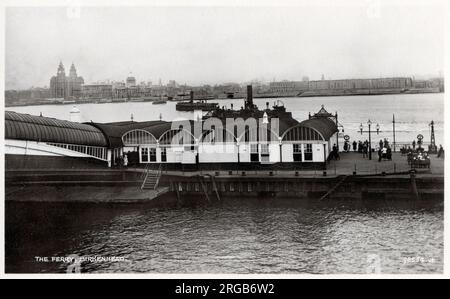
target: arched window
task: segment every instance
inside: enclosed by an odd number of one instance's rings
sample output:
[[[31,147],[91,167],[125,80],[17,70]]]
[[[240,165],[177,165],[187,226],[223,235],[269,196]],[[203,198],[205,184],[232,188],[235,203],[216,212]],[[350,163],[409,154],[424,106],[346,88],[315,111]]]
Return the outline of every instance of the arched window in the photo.
[[[319,132],[312,128],[303,126],[302,125],[298,125],[289,129],[289,130],[284,133],[282,140],[287,142],[292,141],[323,141],[324,139],[322,135]]]
[[[122,140],[125,146],[132,146],[153,144],[157,144],[157,141],[155,137],[150,133],[147,131],[138,129],[136,130],[129,131],[122,136]]]
[[[167,131],[160,137],[159,142],[160,145],[185,145],[189,144],[194,145],[195,143],[195,139],[193,135],[189,132],[183,129],[176,130],[172,130],[172,129]]]
[[[240,142],[240,143],[259,142],[275,142],[279,140],[279,136],[278,133],[272,130],[268,127],[266,129],[267,133],[266,131],[263,137],[262,135],[263,131],[263,128],[259,127],[250,129],[249,127],[246,127],[245,132],[238,138]]]
[[[214,127],[213,129],[209,131],[205,131],[202,136],[201,142],[204,143],[217,143],[215,142],[224,143],[234,143],[236,142],[236,138],[234,134],[226,129],[222,128],[223,129],[217,129],[217,131]]]

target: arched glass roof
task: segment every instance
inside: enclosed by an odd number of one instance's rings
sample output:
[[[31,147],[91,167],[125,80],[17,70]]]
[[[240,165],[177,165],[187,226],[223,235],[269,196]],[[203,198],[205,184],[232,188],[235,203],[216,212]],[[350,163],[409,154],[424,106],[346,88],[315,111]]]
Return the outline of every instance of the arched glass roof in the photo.
[[[36,116],[7,111],[5,113],[5,139],[10,139],[58,143],[72,144],[94,146],[107,146],[107,140],[101,130],[91,125],[72,122],[39,116]]]

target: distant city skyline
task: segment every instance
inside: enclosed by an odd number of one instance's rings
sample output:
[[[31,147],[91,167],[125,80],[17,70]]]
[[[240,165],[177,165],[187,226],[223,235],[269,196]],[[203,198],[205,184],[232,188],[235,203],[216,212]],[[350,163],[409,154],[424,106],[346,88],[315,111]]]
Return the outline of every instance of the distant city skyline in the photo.
[[[49,86],[49,78],[55,74],[60,60],[67,68],[74,62],[79,75],[84,78],[86,84],[105,80],[124,81],[131,72],[138,82],[151,80],[154,85],[171,80],[192,86],[221,84],[230,82],[241,83],[256,80],[266,82],[288,80],[301,81],[305,75],[311,80],[320,80],[323,73],[326,79],[345,79],[408,76],[423,77],[438,76],[444,67],[444,12],[440,6],[426,5],[390,5],[384,1],[380,1],[380,6],[373,9],[364,4],[325,7],[317,6],[285,7],[146,7],[81,8],[80,12],[68,13],[67,8],[6,8],[6,48],[5,89],[22,89]]]
[[[323,73],[320,78],[310,78],[306,75],[296,78],[290,80],[282,78],[272,78],[272,80],[268,80],[264,78],[256,78],[249,80],[241,81],[215,82],[191,84],[185,82],[172,79],[162,80],[161,78],[153,79],[136,78],[132,72],[129,72],[125,77],[116,79],[106,78],[108,79],[101,79],[88,82],[84,82],[84,84],[120,83],[125,83],[130,76],[134,77],[136,81],[136,85],[151,83],[152,86],[156,86],[161,85],[165,86],[170,84],[173,82],[180,86],[201,86],[208,85],[212,86],[216,85],[237,84],[248,84],[254,82],[258,82],[264,84],[268,84],[271,82],[279,82],[286,81],[290,82],[295,81],[305,81],[305,77],[309,81],[332,80],[361,79],[381,78],[398,77],[409,77],[421,80],[422,79],[428,79],[440,77],[442,76],[441,72],[434,74],[426,74],[398,76],[389,76],[367,77],[357,77],[335,78],[329,78]],[[49,84],[45,84],[40,86],[34,85],[22,88],[6,88],[6,90],[12,90],[16,89],[20,90],[24,90],[32,88],[50,88]],[[70,65],[74,65],[73,61]],[[65,68],[64,62],[63,64]]]

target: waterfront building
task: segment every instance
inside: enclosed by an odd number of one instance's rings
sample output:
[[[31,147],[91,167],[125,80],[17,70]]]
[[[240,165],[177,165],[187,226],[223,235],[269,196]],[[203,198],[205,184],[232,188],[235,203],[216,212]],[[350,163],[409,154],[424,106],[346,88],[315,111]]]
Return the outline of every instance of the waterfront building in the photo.
[[[105,99],[112,98],[113,94],[112,85],[110,84],[86,84],[88,85],[83,85],[82,90],[82,97],[85,99]]]
[[[136,78],[130,74],[131,75],[127,77],[126,80],[126,86],[128,87],[132,87],[136,86]]]
[[[283,81],[279,82],[270,82],[269,85],[269,92],[271,93],[283,95],[296,95],[301,92],[308,90],[308,81]]]
[[[326,79],[311,81],[305,76],[302,81],[289,81],[271,82],[269,86],[269,92],[274,95],[281,96],[295,96],[305,92],[316,92],[339,91],[351,91],[355,92],[367,90],[376,90],[380,91],[385,90],[395,90],[400,91],[409,89],[415,87],[412,79],[407,77],[385,78],[361,79],[324,80]],[[422,88],[427,86],[424,84],[420,84],[421,89]]]
[[[356,89],[405,89],[413,87],[413,83],[411,78],[405,77],[399,77],[397,78],[386,78],[364,79],[351,79],[333,80],[329,80],[309,81],[308,88],[309,91],[322,90],[338,90],[349,89],[347,90]]]
[[[159,163],[175,165],[192,165],[213,167],[223,164],[245,168],[257,165],[282,163],[289,165],[306,167],[313,166],[323,167],[333,146],[338,130],[332,115],[327,112],[324,107],[310,118],[301,122],[293,118],[291,113],[279,102],[270,109],[268,102],[266,110],[259,110],[253,102],[251,86],[244,104],[245,108],[238,111],[224,108],[215,110],[205,118],[180,124],[162,121],[99,123],[78,123],[6,111],[5,116],[5,132],[6,158],[8,167],[20,166],[37,167],[42,160],[46,166],[56,164],[62,167],[65,163],[73,167],[74,157],[86,161],[99,161],[109,166],[117,165],[120,157],[127,153],[129,164],[138,164]],[[239,131],[239,121],[244,123],[243,130]]]
[[[73,63],[72,64],[69,72],[69,76],[66,76],[65,70],[61,61],[57,70],[57,74],[50,79],[50,93],[52,98],[62,98],[67,99],[74,98],[78,98],[81,96],[82,86],[84,82],[83,78],[78,76],[76,69]]]
[[[292,118],[284,118],[277,124],[271,119],[277,112],[265,113],[268,123],[266,138],[261,138],[261,122],[255,130],[247,130],[240,135],[225,128],[218,130],[204,127],[196,135],[195,127],[204,125],[204,121],[199,123],[190,121],[191,128],[173,129],[171,122],[160,121],[107,123],[109,124],[91,123],[81,124],[42,117],[26,115],[7,111],[5,115],[5,143],[7,167],[12,168],[46,167],[67,165],[71,167],[79,160],[81,166],[88,162],[94,165],[93,161],[102,162],[104,166],[117,165],[119,157],[126,153],[131,164],[162,163],[176,165],[217,165],[221,164],[236,165],[245,168],[253,165],[283,163],[290,164],[310,164],[323,165],[331,149],[337,127],[331,119],[318,117],[299,122]],[[274,131],[274,126],[279,126],[278,133]],[[287,113],[280,107],[280,113]]]

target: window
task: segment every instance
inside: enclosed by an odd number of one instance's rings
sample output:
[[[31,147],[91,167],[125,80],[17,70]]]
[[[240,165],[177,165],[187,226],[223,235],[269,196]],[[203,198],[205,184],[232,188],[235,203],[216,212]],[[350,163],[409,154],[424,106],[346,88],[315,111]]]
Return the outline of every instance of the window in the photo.
[[[268,156],[269,152],[269,145],[267,144],[262,144],[261,147],[261,153],[265,155],[267,154]]]
[[[261,144],[261,162],[269,162],[270,160],[269,155],[270,157],[269,149],[269,145],[267,144]]]
[[[305,161],[312,161],[313,159],[312,144],[306,144],[305,153],[304,152],[305,157]]]
[[[161,161],[163,162],[167,162],[167,149],[165,148],[161,148]]]
[[[149,148],[141,148],[141,163],[145,163],[149,162],[148,149]]]
[[[302,154],[302,145],[300,144],[293,144],[293,158],[294,162],[301,162],[303,161]]]
[[[150,148],[150,154],[149,152],[150,157],[149,155],[150,159],[150,162],[155,162],[157,161],[156,152],[156,148]]]
[[[250,161],[253,162],[259,162],[259,157],[258,144],[251,144],[250,147]]]

